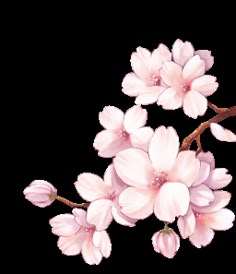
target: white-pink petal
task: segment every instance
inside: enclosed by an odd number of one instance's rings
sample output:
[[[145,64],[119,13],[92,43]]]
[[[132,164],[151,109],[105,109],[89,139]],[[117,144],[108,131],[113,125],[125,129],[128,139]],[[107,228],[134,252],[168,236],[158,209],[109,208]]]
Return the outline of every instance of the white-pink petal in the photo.
[[[225,168],[217,168],[213,170],[212,170],[209,175],[207,179],[204,183],[209,187],[214,190],[216,189],[220,189],[226,187],[232,180],[232,176],[229,174],[227,174],[228,170]]]
[[[203,218],[204,223],[212,229],[215,230],[227,230],[231,228],[235,219],[235,217],[234,213],[230,210],[226,208],[224,208],[220,210],[219,211],[207,214],[204,215]]]
[[[181,182],[187,186],[190,187],[199,174],[200,165],[200,161],[196,158],[196,154],[195,151],[191,151],[187,150],[188,151],[181,151],[177,156],[176,160],[172,169],[169,173],[169,177],[168,175],[170,181]]]
[[[205,70],[207,71],[213,66],[214,62],[214,58],[211,54],[211,51],[207,50],[197,50],[196,52],[195,50],[195,55],[199,55],[201,59],[205,62]]]
[[[154,209],[154,213],[159,220],[171,223],[175,221],[175,217],[177,217],[185,215],[188,209],[190,201],[189,193],[188,188],[184,184],[175,182],[177,183],[166,183],[162,185],[157,195],[155,202]]]
[[[135,100],[135,104],[142,105],[148,105],[157,102],[157,101],[159,97],[165,89],[164,87],[160,86],[149,86],[151,87],[146,87],[142,89],[142,91],[137,97]]]
[[[145,48],[141,47],[137,47],[136,52],[133,52],[131,56],[131,65],[133,70],[138,76],[140,78],[143,80],[147,79],[149,76],[149,65],[151,56],[151,52]]]
[[[140,189],[133,187],[128,187],[120,194],[119,199],[119,203],[122,209],[121,211],[126,215],[131,218],[138,219],[144,219],[151,215],[153,212],[153,210],[155,199],[156,194],[150,189]]]
[[[82,198],[88,201],[91,201],[104,197],[108,188],[108,187],[104,182],[98,175],[90,173],[83,173],[79,175],[78,174],[77,180],[74,184],[77,191]]]
[[[74,234],[80,229],[80,225],[75,221],[75,217],[71,214],[61,214],[54,217],[49,220],[49,224],[51,225],[52,229],[52,233],[58,236],[70,236]]]
[[[147,118],[147,110],[143,109],[142,107],[138,105],[134,105],[134,106],[127,110],[124,117],[124,124],[125,130],[129,133],[130,133],[137,129],[142,127],[146,124]]]
[[[210,129],[213,136],[217,139],[221,141],[232,142],[236,142],[236,134],[234,134],[231,130],[227,129],[216,123],[211,123],[210,125]]]
[[[82,256],[83,258],[86,263],[90,265],[97,265],[101,262],[102,258],[102,253],[101,253],[99,248],[94,246],[91,236],[90,237],[86,237],[86,238],[82,246],[82,252],[81,250]]]
[[[134,227],[137,220],[129,217],[125,215],[125,214],[121,212],[121,208],[118,202],[118,198],[117,201],[114,202],[112,208],[112,215],[115,221],[120,224],[125,226]]]
[[[217,89],[219,85],[216,81],[216,77],[209,75],[204,75],[194,80],[191,85],[191,90],[200,92],[201,94],[205,96],[209,96],[213,94]]]
[[[177,64],[171,61],[164,63],[161,70],[160,71],[160,75],[163,81],[169,86],[177,86],[183,82],[182,71],[182,67]]]
[[[123,123],[124,113],[119,108],[112,106],[107,106],[105,107],[104,107],[102,112],[99,112],[99,120],[101,125],[106,129],[114,130],[115,129],[119,129],[122,127]]]
[[[93,226],[87,222],[87,213],[84,209],[78,208],[74,208],[72,211],[73,214],[75,218],[75,221],[81,226],[87,228],[92,228]]]
[[[112,190],[116,192],[118,194],[127,186],[118,176],[116,172],[113,164],[110,164],[107,168],[104,174],[104,184],[108,186],[109,187],[108,190]]]
[[[197,156],[197,158],[201,161],[208,163],[210,166],[210,170],[213,170],[215,167],[215,161],[213,153],[212,154],[209,150],[208,152],[200,152]]]
[[[187,41],[185,42],[179,39],[177,39],[174,43],[172,49],[173,59],[178,65],[183,66],[185,65],[187,61],[193,57],[194,53],[194,49],[191,43]]]
[[[204,115],[207,109],[207,105],[208,103],[206,98],[201,94],[195,91],[189,91],[185,96],[183,101],[183,105],[184,113],[190,117],[195,119],[199,116],[200,116]]]
[[[190,195],[190,199],[191,203],[200,207],[202,206],[206,206],[210,204],[214,199],[214,195],[211,189],[205,185],[203,184],[197,186],[189,188]]]
[[[148,188],[150,184],[154,174],[154,170],[149,159],[148,154],[144,151],[140,149],[133,148],[129,148],[120,152],[114,157],[113,161],[115,169],[119,177],[127,184],[132,186],[136,186],[140,188]]]
[[[109,235],[108,234],[106,231],[95,231],[93,235],[92,241],[95,247],[99,248],[100,251],[105,258],[108,258],[110,256],[112,247]]]
[[[194,231],[196,223],[196,220],[193,212],[190,206],[187,212],[184,216],[181,216],[178,218],[177,225],[182,238],[185,239],[192,235]]]
[[[162,44],[159,44],[158,48],[153,51],[151,55],[150,62],[150,67],[151,71],[158,72],[161,67],[163,63],[163,62],[170,61],[171,59],[171,53],[166,45]]]
[[[173,110],[177,109],[181,107],[183,103],[184,94],[182,93],[177,92],[174,88],[167,88],[160,96],[158,100],[157,104],[162,106],[163,108],[164,109],[169,110]]]
[[[183,77],[185,81],[190,82],[199,77],[203,75],[204,75],[205,71],[205,63],[203,60],[202,61],[198,55],[196,55],[190,59],[186,64],[183,69]]]
[[[208,178],[210,171],[210,164],[209,164],[205,162],[201,161],[200,163],[200,167],[199,172],[197,177],[192,185],[193,186],[197,186],[201,184]]]
[[[98,200],[91,202],[87,210],[87,219],[88,223],[93,224],[96,228],[97,231],[99,231],[107,229],[113,219],[111,211],[112,205],[112,201],[107,199],[98,199]]]
[[[179,148],[179,138],[174,128],[173,127],[169,127],[159,126],[155,131],[155,132],[150,141],[149,150],[149,156],[151,160],[152,164],[156,171],[168,171],[173,167]]]
[[[130,138],[131,144],[133,147],[142,149],[146,151],[148,150],[148,147],[151,139],[154,133],[154,130],[150,127],[143,127],[136,130],[130,134]]]
[[[214,237],[214,232],[212,229],[205,225],[200,223],[201,222],[196,222],[196,224],[194,232],[189,238],[190,241],[195,247],[200,248],[203,246],[207,246],[211,242]]]
[[[139,79],[135,73],[127,73],[122,82],[122,92],[127,95],[133,97],[138,96],[139,93],[143,91],[143,88],[145,88],[145,82],[143,82],[140,78]]]

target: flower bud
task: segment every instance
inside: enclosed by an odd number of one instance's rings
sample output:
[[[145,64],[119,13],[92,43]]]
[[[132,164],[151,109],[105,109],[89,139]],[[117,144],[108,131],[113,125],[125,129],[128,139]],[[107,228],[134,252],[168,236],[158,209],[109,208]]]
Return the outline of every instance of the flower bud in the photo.
[[[57,189],[50,183],[46,181],[42,180],[34,180],[29,186],[25,188],[23,192],[25,196],[25,198],[31,202],[34,205],[42,208],[48,206],[54,201],[57,194]]]
[[[152,238],[152,243],[155,251],[162,254],[164,256],[168,258],[173,258],[179,248],[180,244],[180,240],[179,236],[175,233],[173,229],[166,227],[164,229],[155,233]]]

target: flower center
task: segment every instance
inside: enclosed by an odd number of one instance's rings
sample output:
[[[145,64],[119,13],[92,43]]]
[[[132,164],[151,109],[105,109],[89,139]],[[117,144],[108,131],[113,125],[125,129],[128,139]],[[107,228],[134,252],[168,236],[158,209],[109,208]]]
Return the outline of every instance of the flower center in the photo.
[[[190,91],[190,85],[189,85],[185,83],[182,85],[182,89],[183,93],[188,93],[186,92]]]
[[[156,86],[160,85],[160,77],[154,74],[151,76],[150,83],[151,86]]]
[[[116,196],[116,195],[115,191],[111,191],[106,193],[106,198],[110,200],[114,200]]]
[[[200,213],[194,211],[194,215],[196,219],[200,219],[201,215]]]
[[[94,231],[94,230],[93,226],[92,228],[85,228],[85,232],[89,232],[87,233],[91,232],[90,233]]]
[[[122,130],[119,130],[118,134],[121,139],[124,140],[128,138],[129,135],[124,129],[120,129]]]
[[[158,188],[162,186],[163,184],[167,182],[168,178],[167,174],[166,173],[161,171],[162,172],[156,172],[155,170],[154,175],[154,176],[151,181],[151,187],[156,188]]]

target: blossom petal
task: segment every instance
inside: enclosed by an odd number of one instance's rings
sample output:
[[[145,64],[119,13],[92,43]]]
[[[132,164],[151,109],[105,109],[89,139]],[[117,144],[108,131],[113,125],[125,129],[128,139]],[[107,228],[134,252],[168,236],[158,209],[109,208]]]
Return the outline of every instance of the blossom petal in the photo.
[[[159,70],[164,62],[172,60],[171,59],[171,53],[166,45],[162,44],[160,44],[157,49],[155,49],[152,53],[150,60],[150,69],[153,71],[159,71]]]
[[[119,129],[122,127],[123,123],[124,113],[119,108],[112,106],[108,106],[104,107],[102,112],[99,112],[99,120],[101,125],[106,129],[112,130]]]
[[[215,167],[215,162],[214,155],[209,151],[207,152],[200,152],[197,156],[197,158],[201,161],[208,163],[210,166],[210,170],[213,170]]]
[[[127,110],[124,117],[124,124],[125,130],[129,133],[133,132],[135,130],[144,126],[147,120],[147,110],[144,109],[138,105],[134,105],[134,106]]]
[[[151,103],[157,102],[158,99],[161,94],[165,89],[164,87],[160,86],[153,86],[149,87],[143,88],[142,92],[139,94],[135,100],[135,104],[146,105],[153,104]]]
[[[179,148],[179,138],[174,128],[173,127],[169,127],[159,126],[155,131],[155,132],[150,141],[149,150],[149,156],[153,165],[153,166],[156,170],[157,171],[169,171],[172,167],[174,164]]]
[[[198,206],[205,206],[210,205],[208,204],[214,200],[214,195],[211,189],[209,189],[206,185],[202,184],[197,186],[189,188],[190,195],[190,199],[191,203],[192,203]]]
[[[229,184],[232,180],[232,176],[229,174],[227,174],[228,170],[225,168],[217,168],[213,170],[212,170],[209,175],[207,179],[204,183],[209,187],[214,190],[223,188]]]
[[[82,198],[88,201],[92,201],[103,197],[106,195],[107,187],[102,179],[97,175],[90,173],[83,173],[79,175],[78,174],[77,180],[74,184],[77,191]]]
[[[185,239],[192,235],[194,231],[196,223],[195,217],[193,212],[190,206],[187,212],[184,216],[181,216],[178,218],[177,225],[182,238]]]
[[[155,194],[152,190],[148,189],[140,189],[133,187],[129,187],[126,189],[120,194],[119,199],[119,203],[122,209],[121,211],[126,215],[131,218],[138,219],[144,219],[151,215],[153,212],[154,203],[155,199]]]
[[[196,52],[195,50],[195,55],[199,55],[201,59],[205,62],[205,70],[207,71],[213,66],[214,62],[214,58],[211,54],[211,51],[207,50],[197,50]]]
[[[152,135],[153,137],[154,131],[151,127],[143,127],[136,130],[130,134],[130,140],[133,147],[142,149],[146,151],[147,151]]]
[[[99,199],[95,201],[91,202],[87,210],[87,219],[88,223],[92,224],[96,226],[96,230],[99,231],[107,229],[113,219],[111,212],[112,205],[112,201],[107,199]]]
[[[91,237],[87,237],[84,242],[82,246],[82,256],[85,262],[90,265],[97,265],[101,262],[102,258],[102,253],[101,253],[99,248],[94,246],[93,242],[92,241]]]
[[[182,67],[177,64],[171,61],[164,63],[162,68],[160,71],[160,75],[163,81],[169,86],[174,86],[182,83]]]
[[[139,79],[135,73],[127,73],[122,82],[122,92],[127,95],[131,97],[139,96],[137,95],[142,91],[145,86],[145,82],[143,82],[140,78]]]
[[[190,91],[185,95],[184,99],[183,104],[184,113],[190,117],[196,119],[200,114],[200,116],[204,115],[207,109],[207,99],[201,94],[195,91]]]
[[[219,85],[216,81],[216,77],[209,75],[204,75],[194,80],[191,85],[191,90],[197,91],[201,93],[201,94],[205,96],[209,96],[213,94],[217,89]]]
[[[136,48],[136,52],[133,52],[131,56],[131,65],[133,70],[138,76],[140,78],[144,80],[148,78],[149,74],[149,64],[151,56],[151,52],[145,48],[141,47]]]
[[[120,152],[114,157],[113,161],[115,169],[119,177],[127,184],[132,186],[136,186],[140,188],[147,188],[150,184],[154,171],[150,161],[147,153],[140,149],[130,148]]]
[[[194,53],[194,49],[191,43],[187,41],[185,42],[179,39],[177,39],[174,43],[172,49],[173,59],[178,65],[183,66],[185,65],[187,61],[193,57]]]
[[[162,106],[164,110],[165,109],[170,110],[174,110],[179,108],[182,106],[183,102],[183,94],[178,93],[175,89],[171,88],[167,88],[160,96],[158,100],[157,104]]]
[[[171,170],[169,174],[169,178],[171,181],[175,181],[184,183],[186,186],[190,187],[199,174],[200,165],[200,161],[196,158],[196,154],[195,151],[191,151],[187,150],[188,151],[181,151],[178,155],[175,163],[172,170]]]
[[[76,255],[80,254],[82,247],[83,243],[87,236],[85,232],[80,232],[80,231],[70,236],[60,236],[57,243],[58,247],[62,252],[64,254],[70,256]]]
[[[130,144],[128,140],[125,140],[121,138],[120,137],[116,131],[110,130],[103,130],[97,134],[94,140],[93,146],[97,151],[98,149],[98,155],[101,157],[109,158],[115,156],[116,153],[129,147],[130,147]]]
[[[214,191],[214,199],[208,206],[200,207],[192,205],[192,207],[196,212],[205,213],[210,213],[218,211],[229,204],[231,197],[231,193],[226,191],[220,190],[218,191]]]
[[[214,237],[214,231],[210,228],[205,225],[200,223],[201,222],[197,222],[195,228],[194,232],[189,238],[190,241],[195,247],[200,248],[203,246],[207,246],[211,242]]]
[[[233,225],[233,221],[235,220],[235,216],[233,212],[230,210],[226,208],[224,208],[220,210],[219,211],[207,214],[204,215],[204,223],[212,229],[215,230],[226,230],[230,229]]]
[[[204,75],[205,71],[205,63],[203,60],[202,61],[198,55],[196,55],[190,59],[186,64],[183,69],[183,77],[185,80],[186,81],[190,82],[199,77],[203,75]]]
[[[162,185],[155,201],[154,212],[156,216],[159,220],[164,221],[171,223],[174,222],[175,218],[176,217],[185,215],[188,209],[190,201],[188,188],[187,188],[184,184],[180,183],[175,182],[177,183],[166,183]]]
[[[99,248],[102,254],[105,258],[108,258],[110,256],[112,247],[110,238],[107,232],[105,231],[95,231],[93,235],[92,241],[95,247]]]
[[[74,208],[72,211],[73,214],[75,218],[75,221],[81,226],[87,228],[89,228],[94,227],[92,225],[87,222],[87,213],[84,209],[78,208]]]
[[[74,234],[80,229],[80,225],[76,222],[74,216],[71,214],[61,214],[54,217],[49,220],[49,223],[52,227],[52,233],[58,236],[70,236]]]
[[[104,174],[104,181],[105,185],[109,186],[111,188],[116,191],[117,194],[121,192],[127,185],[119,178],[116,172],[113,164],[110,164],[107,168]]]
[[[232,142],[236,142],[236,134],[234,134],[231,130],[227,129],[216,123],[210,123],[210,129],[213,136],[217,139],[221,141]]]
[[[200,163],[200,167],[199,172],[197,177],[192,185],[193,186],[197,186],[201,184],[208,178],[210,171],[210,164],[209,164],[205,162],[201,161]]]

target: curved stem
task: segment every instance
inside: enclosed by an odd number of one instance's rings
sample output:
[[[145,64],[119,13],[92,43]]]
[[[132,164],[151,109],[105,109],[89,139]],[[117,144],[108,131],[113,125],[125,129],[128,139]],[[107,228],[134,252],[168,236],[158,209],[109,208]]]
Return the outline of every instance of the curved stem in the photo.
[[[89,203],[82,203],[80,204],[72,202],[69,200],[65,198],[58,195],[54,198],[57,200],[73,208],[80,207],[87,208],[89,205]]]
[[[216,115],[212,118],[205,122],[201,123],[197,129],[196,129],[189,135],[184,139],[180,148],[180,151],[186,150],[190,148],[191,143],[195,140],[199,140],[197,139],[205,130],[205,129],[209,128],[211,123],[218,123],[230,117],[236,116],[236,106],[232,106],[234,107],[230,107],[223,111],[222,111]],[[219,109],[218,107],[217,109]]]
[[[217,113],[221,113],[227,111],[228,108],[220,108],[210,102],[208,102],[208,106],[212,109]]]

